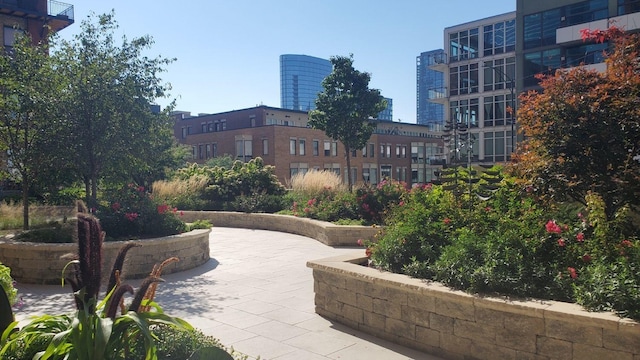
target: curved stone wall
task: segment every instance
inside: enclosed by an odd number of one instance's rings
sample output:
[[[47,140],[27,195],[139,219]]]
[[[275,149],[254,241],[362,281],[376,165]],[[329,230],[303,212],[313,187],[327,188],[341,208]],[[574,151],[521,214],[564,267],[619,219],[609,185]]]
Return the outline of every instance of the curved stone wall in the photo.
[[[190,232],[166,237],[140,240],[135,241],[143,246],[133,248],[128,252],[123,270],[123,276],[127,278],[141,278],[147,276],[155,265],[171,257],[178,257],[181,261],[170,264],[163,269],[163,273],[171,273],[194,268],[203,264],[210,259],[209,244],[209,235],[212,229],[198,229]],[[5,241],[0,241],[0,262],[11,268],[11,275],[17,282],[35,284],[60,284],[62,276],[62,270],[68,262],[68,254],[77,254],[77,244],[73,243],[59,244],[51,244]],[[104,242],[103,247],[103,275],[108,276],[116,256],[124,242]]]
[[[361,253],[308,262],[307,266],[313,269],[316,312],[322,316],[379,337],[448,359],[573,359],[577,360],[626,359],[640,359],[640,323],[629,319],[622,319],[611,313],[588,312],[575,304],[552,301],[518,301],[476,296],[459,291],[454,291],[438,283],[428,282],[403,275],[384,272],[361,265],[367,260]]]
[[[285,232],[310,237],[330,246],[357,246],[357,239],[372,239],[382,229],[378,227],[338,225],[327,222],[287,215],[259,213],[222,212],[212,211],[183,211],[181,218],[188,223],[198,220],[208,220],[212,222],[213,226],[256,229]]]

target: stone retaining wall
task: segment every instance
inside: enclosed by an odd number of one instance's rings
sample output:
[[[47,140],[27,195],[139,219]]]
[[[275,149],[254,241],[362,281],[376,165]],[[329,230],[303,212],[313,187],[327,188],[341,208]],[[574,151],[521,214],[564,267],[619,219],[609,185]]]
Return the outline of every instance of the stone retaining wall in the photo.
[[[640,323],[627,319],[621,319],[610,313],[591,313],[574,304],[550,301],[511,301],[495,298],[484,298],[449,289],[438,283],[431,283],[397,274],[388,273],[360,265],[367,262],[362,252],[349,256],[344,256],[308,262],[307,266],[313,269],[316,311],[320,315],[382,338],[448,359],[521,359],[544,360],[559,359],[593,360],[611,359],[640,360]]]
[[[357,239],[372,239],[380,231],[380,227],[337,225],[327,222],[292,216],[261,213],[220,212],[209,211],[183,211],[181,218],[188,223],[198,220],[210,220],[213,226],[256,229],[286,232],[313,238],[329,246],[357,246]]]
[[[179,262],[172,263],[163,269],[163,273],[171,273],[194,268],[205,263],[210,259],[209,240],[210,229],[199,229],[186,233],[160,238],[137,240],[142,246],[133,248],[128,252],[122,274],[127,278],[141,278],[147,276],[152,270],[154,265],[174,256],[180,258]],[[51,244],[5,241],[0,241],[0,262],[11,268],[11,275],[17,282],[36,284],[60,284],[64,266],[68,263],[69,259],[62,259],[65,254],[77,254],[77,244],[73,243],[59,244]],[[103,275],[107,276],[120,249],[124,242],[105,242],[103,246]]]

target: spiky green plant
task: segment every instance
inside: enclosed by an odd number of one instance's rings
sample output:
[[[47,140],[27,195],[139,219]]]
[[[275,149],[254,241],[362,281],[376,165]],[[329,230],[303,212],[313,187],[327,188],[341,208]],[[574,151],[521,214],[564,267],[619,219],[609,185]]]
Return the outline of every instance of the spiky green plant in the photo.
[[[7,354],[14,353],[18,347],[26,347],[45,338],[49,341],[46,349],[37,353],[38,359],[88,359],[99,360],[104,359],[127,358],[134,344],[142,340],[146,360],[157,359],[157,349],[152,329],[159,325],[170,326],[187,330],[194,330],[188,323],[181,319],[164,314],[159,305],[146,295],[150,288],[155,288],[155,284],[163,280],[159,276],[159,271],[154,271],[140,286],[128,308],[118,315],[118,309],[123,307],[123,298],[126,293],[134,294],[134,288],[127,284],[120,284],[119,275],[122,269],[127,252],[137,244],[129,243],[123,246],[114,263],[105,298],[99,301],[102,261],[102,246],[105,235],[102,231],[98,220],[84,210],[84,206],[79,205],[78,222],[78,259],[71,262],[66,266],[72,270],[66,280],[71,284],[77,309],[74,314],[58,315],[44,315],[35,319],[20,330],[15,331],[18,322],[14,322],[2,333],[0,357],[4,359]]]

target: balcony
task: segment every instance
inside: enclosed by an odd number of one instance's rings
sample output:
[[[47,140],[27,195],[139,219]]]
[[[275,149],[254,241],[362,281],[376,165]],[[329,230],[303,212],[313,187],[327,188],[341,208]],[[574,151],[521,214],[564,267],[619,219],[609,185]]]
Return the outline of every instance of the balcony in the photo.
[[[446,104],[448,100],[448,92],[446,87],[441,87],[439,88],[434,88],[428,89],[427,94],[427,101],[434,103],[442,104]]]
[[[446,53],[439,53],[429,56],[428,62],[429,65],[428,65],[430,69],[442,72],[445,72],[448,68],[448,58]]]
[[[41,21],[51,27],[52,31],[58,31],[74,23],[74,9],[73,5],[67,4],[62,2],[51,0],[0,0],[0,14],[32,20]]]

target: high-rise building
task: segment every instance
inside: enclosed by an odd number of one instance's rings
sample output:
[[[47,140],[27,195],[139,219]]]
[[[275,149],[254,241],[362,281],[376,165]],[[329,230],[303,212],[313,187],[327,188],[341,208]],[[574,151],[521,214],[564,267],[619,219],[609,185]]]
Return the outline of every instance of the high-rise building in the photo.
[[[322,82],[332,71],[332,65],[329,60],[305,55],[286,54],[280,56],[280,86],[281,108],[290,110],[309,111],[315,109],[315,102],[318,93],[323,92]]]
[[[280,56],[280,86],[281,108],[285,109],[303,111],[310,111],[315,109],[315,101],[318,94],[324,90],[322,83],[325,78],[332,72],[333,68],[331,61],[324,59],[305,55],[285,54]],[[393,107],[393,101],[389,98],[384,98],[388,101],[386,109],[379,113],[378,118],[380,120],[392,121]]]
[[[445,118],[454,130],[450,145],[450,160],[488,163],[503,162],[510,159],[515,138],[514,112],[508,110],[515,108],[515,87],[516,61],[515,57],[516,37],[516,12],[511,12],[446,28],[444,34],[445,52],[447,56],[445,82],[448,93],[445,110]],[[455,129],[460,129],[461,136],[456,137]]]
[[[443,126],[445,121],[444,103],[441,101],[446,98],[446,90],[444,80],[444,68],[438,68],[438,65],[446,65],[446,56],[443,49],[439,49],[421,53],[416,60],[417,88],[416,86],[417,120],[418,124],[430,126],[435,129]]]
[[[603,52],[609,47],[607,43],[598,44],[582,41],[580,29],[597,29],[604,30],[613,25],[628,31],[638,31],[640,27],[640,0],[539,0],[535,1],[517,0],[516,10],[517,18],[517,71],[516,78],[523,80],[517,82],[519,91],[534,89],[539,85],[535,75],[541,73],[553,73],[557,69],[577,66],[582,64],[600,70],[605,68]]]
[[[45,38],[48,31],[58,31],[74,23],[74,10],[73,5],[51,0],[36,0],[28,1],[8,0],[6,1],[0,1],[0,31],[5,49],[12,47],[15,42],[16,34],[25,32],[30,35],[34,43],[38,42]]]

